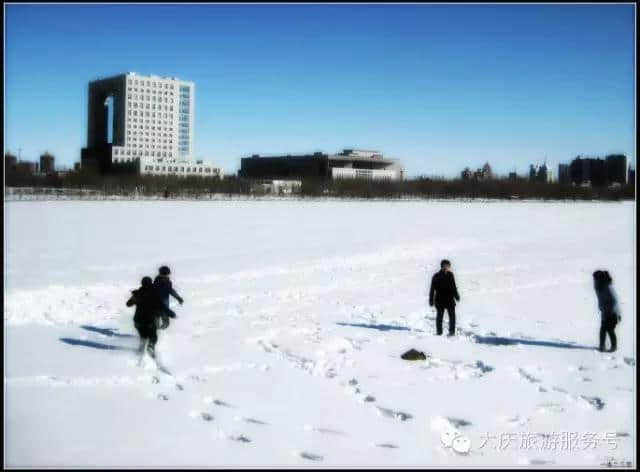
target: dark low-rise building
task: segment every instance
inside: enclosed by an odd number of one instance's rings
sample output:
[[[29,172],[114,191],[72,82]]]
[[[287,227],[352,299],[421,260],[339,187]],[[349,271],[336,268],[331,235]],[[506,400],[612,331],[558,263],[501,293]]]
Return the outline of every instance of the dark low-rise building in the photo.
[[[37,172],[37,163],[28,161],[19,161],[17,164],[17,171],[24,173],[33,174]]]
[[[393,180],[403,179],[403,170],[397,160],[384,158],[381,154],[375,151],[368,151],[345,149],[342,153],[330,155],[322,152],[317,152],[309,154],[289,155],[263,156],[256,154],[241,159],[240,177],[251,179],[346,179],[353,178]]]
[[[15,171],[17,168],[17,157],[11,153],[7,152],[4,157],[5,157],[5,174],[6,172]]]

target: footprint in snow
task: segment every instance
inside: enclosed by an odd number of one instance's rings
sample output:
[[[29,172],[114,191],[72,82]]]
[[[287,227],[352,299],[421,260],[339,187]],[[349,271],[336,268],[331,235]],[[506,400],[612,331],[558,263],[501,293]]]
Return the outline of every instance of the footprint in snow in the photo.
[[[327,428],[317,427],[313,427],[309,425],[305,425],[304,428],[305,431],[309,431],[318,432],[322,434],[341,435],[346,434],[340,431]]]
[[[205,377],[201,377],[197,375],[191,375],[189,378],[194,381],[199,382],[203,382],[207,381],[207,378]]]
[[[634,359],[630,357],[624,357],[624,363],[625,363],[630,366],[635,366],[636,364],[635,359]]]
[[[169,400],[169,397],[167,395],[160,393],[157,396],[157,398],[165,401]]]
[[[539,459],[523,459],[519,461],[519,462],[524,465],[552,465],[556,463],[554,461]]]
[[[537,378],[528,373],[523,369],[519,367],[518,371],[518,375],[525,380],[530,383],[539,383],[540,379]]]
[[[302,458],[307,460],[316,461],[321,461],[325,458],[322,456],[317,454],[306,452],[301,452],[297,454],[298,456]]]
[[[214,405],[221,406],[228,408],[233,408],[233,406],[221,400],[217,400],[217,399],[212,402]]]
[[[597,410],[601,410],[605,407],[605,402],[597,396],[591,397],[580,395],[577,397],[570,397],[571,399],[579,401],[583,404],[585,404]]]
[[[395,449],[400,447],[392,443],[381,443],[379,444],[375,444],[376,447],[391,449]]]
[[[269,423],[256,419],[252,418],[243,418],[244,421],[248,423],[256,424],[261,425],[268,425]]]
[[[214,398],[210,396],[207,396],[203,398],[203,402],[209,404],[213,404],[217,406],[222,406],[228,408],[233,408],[233,406],[223,401],[218,399],[214,399]]]
[[[451,425],[456,428],[470,426],[472,423],[470,421],[460,418],[446,417],[446,418]]]
[[[554,413],[560,413],[565,411],[564,406],[563,408],[560,404],[554,403],[545,403],[543,404],[538,404],[537,406],[537,410],[541,413],[553,412]]]
[[[206,412],[202,412],[200,415],[201,419],[208,422],[213,420],[214,418],[212,415]]]
[[[375,408],[380,416],[384,416],[390,418],[397,419],[401,421],[405,421],[414,417],[411,414],[377,406]]]

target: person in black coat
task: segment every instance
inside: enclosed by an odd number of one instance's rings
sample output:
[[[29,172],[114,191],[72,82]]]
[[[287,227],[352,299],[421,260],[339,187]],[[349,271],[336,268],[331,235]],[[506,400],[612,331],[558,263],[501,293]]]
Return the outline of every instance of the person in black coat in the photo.
[[[157,342],[157,334],[156,317],[168,317],[175,318],[177,315],[164,304],[160,295],[154,287],[150,277],[146,276],[141,280],[141,287],[132,291],[132,295],[126,303],[128,307],[135,305],[134,324],[141,338],[139,353],[142,354],[146,341],[148,340],[147,350],[152,357],[155,357],[155,346]]]
[[[605,344],[606,336],[608,333],[611,343],[611,348],[609,352],[614,352],[617,348],[617,339],[614,331],[617,324],[621,319],[618,306],[617,299],[611,286],[612,279],[608,272],[598,270],[593,273],[594,287],[598,301],[598,305],[601,313],[601,323],[599,335],[599,351],[605,352]]]
[[[182,306],[184,299],[172,288],[172,282],[170,278],[170,270],[168,266],[163,266],[159,268],[159,272],[154,281],[154,286],[162,298],[163,302],[169,307],[169,297],[171,294]]]
[[[432,278],[429,294],[429,305],[434,307],[434,301],[437,313],[436,322],[437,335],[441,335],[444,311],[446,309],[448,313],[449,321],[449,330],[448,335],[452,337],[455,333],[455,300],[460,300],[453,273],[450,271],[451,263],[446,259],[441,261],[441,270],[435,274]]]

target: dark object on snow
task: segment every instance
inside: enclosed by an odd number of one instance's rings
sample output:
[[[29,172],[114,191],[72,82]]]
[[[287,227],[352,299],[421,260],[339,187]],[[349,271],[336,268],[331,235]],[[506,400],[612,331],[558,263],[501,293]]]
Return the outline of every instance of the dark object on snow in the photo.
[[[418,351],[414,349],[410,349],[410,350],[401,355],[401,358],[405,360],[426,360],[426,355],[422,352]]]

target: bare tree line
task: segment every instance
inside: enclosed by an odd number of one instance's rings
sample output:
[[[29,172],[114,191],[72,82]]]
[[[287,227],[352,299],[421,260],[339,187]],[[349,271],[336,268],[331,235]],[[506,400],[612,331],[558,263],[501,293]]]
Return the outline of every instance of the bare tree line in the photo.
[[[304,179],[299,193],[303,197],[376,198],[396,199],[405,198],[428,198],[447,199],[454,198],[477,199],[537,199],[560,200],[635,200],[635,183],[614,187],[599,186],[585,187],[556,183],[535,182],[524,179],[505,179],[471,180],[419,177],[399,181],[356,179],[329,180],[325,179]],[[203,198],[215,194],[238,195],[250,195],[261,194],[249,180],[231,176],[220,179],[213,177],[197,177],[155,176],[126,173],[119,175],[103,175],[87,170],[41,176],[17,172],[5,173],[5,187],[23,187],[89,190],[106,195],[175,198]]]

